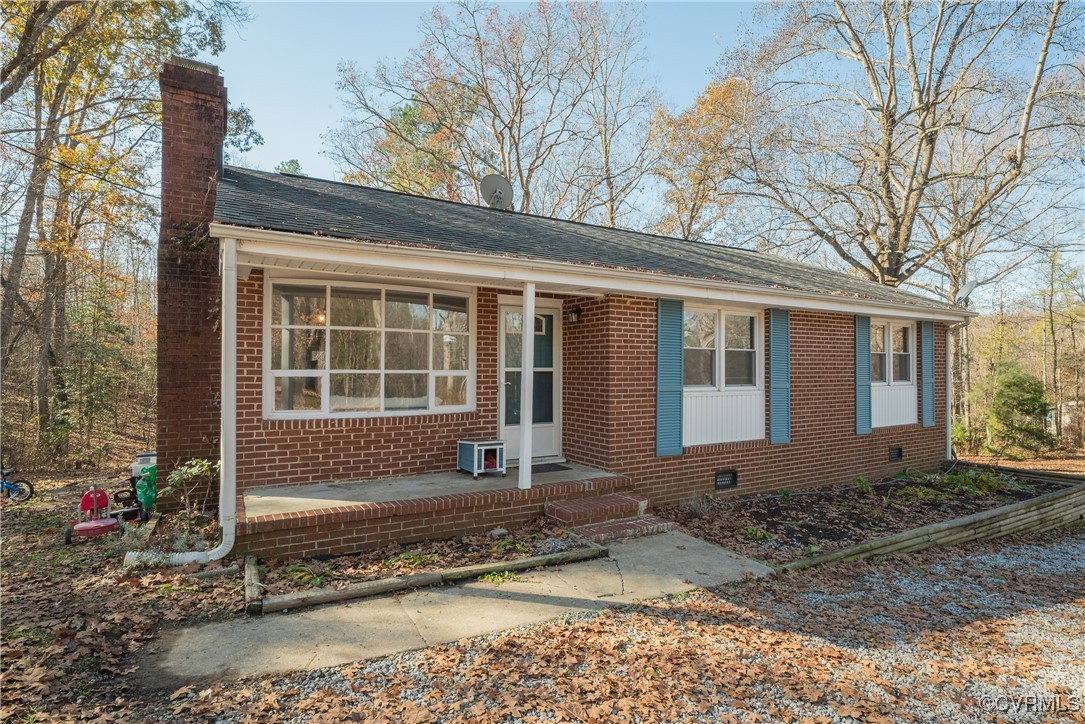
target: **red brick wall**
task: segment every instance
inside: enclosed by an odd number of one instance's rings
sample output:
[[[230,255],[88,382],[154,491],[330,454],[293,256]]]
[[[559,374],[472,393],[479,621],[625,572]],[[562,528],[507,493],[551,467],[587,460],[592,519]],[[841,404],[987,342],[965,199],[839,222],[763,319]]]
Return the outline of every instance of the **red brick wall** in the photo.
[[[373,418],[306,420],[265,420],[262,413],[262,340],[263,274],[255,269],[247,278],[239,281],[238,308],[238,437],[237,490],[260,486],[384,478],[455,469],[457,439],[495,436],[497,427],[497,291],[479,290],[476,303],[476,412]]]
[[[220,76],[168,63],[160,75],[163,110],[162,205],[158,253],[157,448],[160,481],[177,462],[196,457],[217,459],[220,423],[219,398],[219,322],[220,290],[217,243],[207,236],[216,198],[217,153],[225,134],[226,91]],[[160,504],[168,509],[176,505],[176,501],[166,497]],[[208,489],[201,492],[214,502],[214,491]]]
[[[572,435],[567,431],[566,454],[570,459],[587,462],[631,477],[636,491],[650,498],[653,504],[681,503],[704,493],[714,493],[714,473],[719,470],[738,470],[739,487],[719,493],[722,497],[848,482],[860,475],[875,479],[898,472],[904,466],[933,470],[943,461],[945,452],[945,326],[937,325],[935,334],[936,426],[923,429],[919,424],[875,429],[871,436],[854,435],[854,318],[849,315],[795,311],[791,312],[791,385],[792,443],[770,446],[766,440],[688,447],[680,457],[655,457],[655,395],[656,301],[647,298],[609,297],[585,306],[584,329],[569,324],[566,336],[566,419],[574,419],[577,430],[603,429],[601,433]],[[591,405],[571,410],[579,398],[568,393],[570,389],[592,390]],[[904,447],[904,462],[888,462],[889,447]],[[580,352],[599,362],[577,367]],[[585,372],[594,374],[591,380],[583,379]]]
[[[487,532],[497,527],[511,528],[543,515],[546,503],[598,495],[629,488],[630,481],[619,476],[533,486],[529,491],[512,488],[492,491],[439,495],[420,500],[359,504],[331,510],[248,518],[238,527],[238,553],[251,553],[263,556],[336,555],[380,546],[392,542],[406,543]],[[243,499],[239,510],[244,519]]]

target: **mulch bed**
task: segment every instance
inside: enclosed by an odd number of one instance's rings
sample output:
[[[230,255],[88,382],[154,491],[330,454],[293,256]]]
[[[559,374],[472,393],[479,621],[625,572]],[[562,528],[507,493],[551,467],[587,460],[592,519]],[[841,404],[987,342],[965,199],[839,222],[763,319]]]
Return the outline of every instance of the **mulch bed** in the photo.
[[[392,544],[379,549],[341,556],[300,559],[278,559],[265,562],[264,591],[267,596],[322,588],[342,589],[350,584],[477,564],[520,560],[525,558],[583,548],[585,544],[575,538],[565,529],[544,518],[540,518],[494,537],[488,534],[467,536],[453,539],[404,545]]]
[[[1028,499],[1061,489],[1059,484],[1010,482],[996,490],[963,492],[952,487],[920,479],[902,479],[876,485],[867,493],[853,488],[803,492],[731,501],[705,500],[699,504],[656,508],[656,514],[677,521],[684,532],[756,559],[779,564],[838,549],[938,522],[954,519]]]

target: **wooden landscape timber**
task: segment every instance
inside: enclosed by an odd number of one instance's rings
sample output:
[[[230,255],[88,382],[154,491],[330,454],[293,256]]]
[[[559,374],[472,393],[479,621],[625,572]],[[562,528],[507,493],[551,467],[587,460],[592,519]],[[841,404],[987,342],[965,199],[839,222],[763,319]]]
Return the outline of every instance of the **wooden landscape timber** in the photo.
[[[949,521],[942,522],[862,543],[851,547],[788,563],[779,567],[783,570],[798,570],[827,564],[857,560],[892,553],[904,553],[920,551],[932,547],[956,544],[978,540],[989,540],[1024,531],[1041,531],[1085,520],[1085,485],[1080,484],[1047,495]]]

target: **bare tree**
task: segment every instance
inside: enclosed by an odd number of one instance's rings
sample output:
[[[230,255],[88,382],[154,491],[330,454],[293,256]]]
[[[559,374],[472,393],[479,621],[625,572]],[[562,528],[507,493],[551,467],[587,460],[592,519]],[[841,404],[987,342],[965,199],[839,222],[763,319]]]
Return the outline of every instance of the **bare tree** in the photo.
[[[646,126],[654,93],[637,77],[639,29],[635,14],[623,7],[612,14],[596,5],[544,3],[516,12],[463,0],[451,14],[438,6],[422,23],[424,42],[397,65],[379,64],[372,73],[361,72],[351,63],[340,64],[339,81],[350,117],[327,137],[330,155],[338,161],[349,179],[450,198],[478,200],[477,184],[484,175],[497,172],[512,181],[518,210],[568,218],[586,218],[599,209],[604,220],[614,222],[644,173]],[[630,137],[641,139],[624,146]]]
[[[785,5],[778,30],[754,48],[736,51],[723,65],[722,73],[749,78],[755,95],[745,151],[735,190],[756,201],[785,212],[788,220],[779,229],[790,237],[828,246],[857,274],[893,287],[910,280],[967,237],[984,239],[1009,200],[1020,200],[1030,184],[1083,121],[1078,113],[1083,90],[1081,67],[1070,64],[1083,10],[1062,0],[973,3],[857,2],[835,0]],[[961,203],[948,214],[943,202],[951,196]],[[954,140],[969,151],[956,155],[949,147]]]

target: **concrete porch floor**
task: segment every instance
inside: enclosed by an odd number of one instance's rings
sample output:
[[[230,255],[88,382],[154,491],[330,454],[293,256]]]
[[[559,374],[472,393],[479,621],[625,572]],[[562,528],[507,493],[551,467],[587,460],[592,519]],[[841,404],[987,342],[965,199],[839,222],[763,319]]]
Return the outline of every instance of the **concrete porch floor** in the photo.
[[[265,487],[243,491],[245,517],[249,518],[277,514],[285,514],[340,507],[355,504],[413,500],[441,495],[499,490],[517,487],[516,467],[509,466],[508,476],[503,478],[498,474],[481,475],[477,481],[469,474],[451,471],[396,478],[293,486]],[[532,474],[532,486],[609,477],[614,477],[611,473],[567,462],[560,464],[569,469]]]

